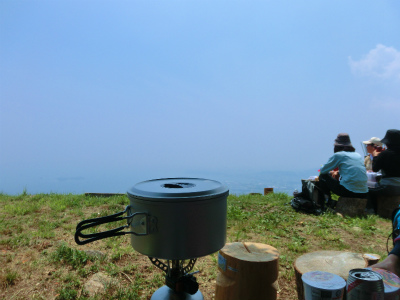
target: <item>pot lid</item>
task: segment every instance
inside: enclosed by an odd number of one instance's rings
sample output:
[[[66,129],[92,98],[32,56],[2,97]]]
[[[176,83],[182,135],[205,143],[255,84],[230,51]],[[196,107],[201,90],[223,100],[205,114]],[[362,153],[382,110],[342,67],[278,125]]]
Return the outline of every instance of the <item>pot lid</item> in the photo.
[[[128,197],[145,199],[151,201],[172,201],[170,200],[187,201],[193,200],[195,201],[212,198],[229,192],[227,188],[218,181],[198,178],[164,178],[160,179],[156,179],[145,181],[138,183],[128,190]]]

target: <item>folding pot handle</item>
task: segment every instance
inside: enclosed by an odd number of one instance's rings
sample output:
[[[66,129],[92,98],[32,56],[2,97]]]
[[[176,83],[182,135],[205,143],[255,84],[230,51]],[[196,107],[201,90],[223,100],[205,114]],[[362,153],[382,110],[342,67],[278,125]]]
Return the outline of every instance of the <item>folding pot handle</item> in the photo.
[[[89,219],[82,221],[77,225],[75,235],[75,241],[78,245],[82,245],[98,240],[110,237],[123,235],[128,234],[132,234],[140,236],[146,235],[155,230],[156,219],[148,214],[144,212],[131,213],[129,204],[125,209],[125,210],[112,215],[97,218]],[[90,234],[86,234],[82,233],[82,231],[92,227],[98,226],[102,224],[109,223],[117,221],[123,220],[127,218],[127,225],[122,226],[106,231],[95,233]],[[145,218],[141,225],[145,225],[146,232],[142,233],[138,233],[133,231],[120,231],[131,226],[132,218],[139,215],[143,215]],[[119,217],[127,212],[129,216],[123,217]],[[79,237],[85,239],[80,241]]]

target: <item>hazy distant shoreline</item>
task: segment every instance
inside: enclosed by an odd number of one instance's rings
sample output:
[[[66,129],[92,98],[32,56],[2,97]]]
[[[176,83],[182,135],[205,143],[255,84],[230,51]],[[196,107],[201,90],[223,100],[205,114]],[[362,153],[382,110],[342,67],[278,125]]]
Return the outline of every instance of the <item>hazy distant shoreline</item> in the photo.
[[[92,174],[67,176],[47,177],[44,173],[40,176],[10,177],[3,181],[0,187],[0,192],[10,195],[16,195],[21,194],[25,191],[30,194],[50,193],[67,194],[100,193],[124,193],[135,184],[141,181],[159,178],[186,177],[199,178],[204,178],[216,180],[227,186],[231,194],[239,195],[253,193],[263,193],[265,187],[274,188],[274,192],[280,192],[292,194],[295,189],[301,190],[301,179],[306,179],[311,176],[318,175],[316,171],[312,170],[303,170],[301,171],[270,171],[250,172],[246,171],[240,172],[226,172],[186,171],[179,175],[160,172],[156,174],[141,175],[136,177],[131,174],[111,174],[112,176],[101,174]]]

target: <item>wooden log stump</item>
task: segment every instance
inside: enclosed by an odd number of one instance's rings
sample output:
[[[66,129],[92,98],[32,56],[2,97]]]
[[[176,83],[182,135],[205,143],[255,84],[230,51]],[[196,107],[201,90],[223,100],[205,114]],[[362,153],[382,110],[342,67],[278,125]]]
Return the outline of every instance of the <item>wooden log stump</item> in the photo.
[[[219,271],[216,282],[215,300],[273,300],[277,299],[277,284],[279,265],[278,266],[279,252],[273,247],[265,244],[245,242],[228,243],[219,251],[218,264]]]
[[[335,211],[343,215],[344,216],[356,217],[357,216],[365,216],[366,214],[366,209],[367,199],[357,198],[356,198],[339,197],[335,209]]]
[[[380,217],[384,218],[391,219],[392,214],[393,210],[400,206],[400,195],[394,196],[386,196],[380,195],[378,196],[377,197],[377,213]]]
[[[362,268],[373,265],[379,261],[380,256],[375,254],[363,254],[340,251],[318,251],[305,254],[296,259],[294,263],[296,286],[299,300],[304,300],[304,292],[303,283],[301,278],[303,274],[312,271],[320,271],[332,273],[340,276],[347,281],[348,274],[351,269]]]
[[[273,193],[273,191],[274,193],[273,188],[264,188],[264,195],[266,195],[270,193]]]

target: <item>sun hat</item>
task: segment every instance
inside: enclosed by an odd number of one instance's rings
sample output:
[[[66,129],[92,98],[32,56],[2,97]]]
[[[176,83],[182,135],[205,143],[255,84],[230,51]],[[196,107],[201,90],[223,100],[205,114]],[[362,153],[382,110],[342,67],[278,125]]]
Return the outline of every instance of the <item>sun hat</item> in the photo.
[[[353,147],[351,143],[349,135],[346,133],[339,133],[336,139],[335,140],[334,146],[349,146]]]
[[[388,129],[385,136],[381,141],[381,142],[387,145],[396,146],[400,146],[400,130],[392,129]]]
[[[363,141],[363,144],[367,144],[366,145],[370,144],[374,144],[378,146],[382,146],[382,143],[380,139],[376,137],[372,137],[371,139],[367,141]]]

